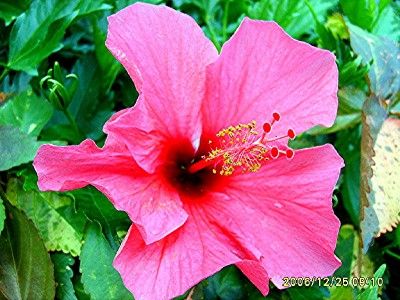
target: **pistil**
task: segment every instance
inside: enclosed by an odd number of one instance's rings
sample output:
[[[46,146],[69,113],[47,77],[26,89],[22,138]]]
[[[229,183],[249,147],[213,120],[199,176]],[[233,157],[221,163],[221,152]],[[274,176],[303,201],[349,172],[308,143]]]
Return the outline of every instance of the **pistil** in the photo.
[[[263,131],[261,135],[256,131],[256,122],[254,120],[247,124],[240,124],[223,129],[216,134],[217,138],[216,145],[207,155],[203,156],[201,160],[194,163],[187,168],[189,173],[195,173],[206,168],[212,168],[213,173],[227,176],[232,174],[237,171],[241,171],[242,173],[258,171],[267,161],[276,159],[284,155],[288,159],[294,158],[294,150],[280,145],[279,149],[274,142],[285,138],[294,139],[296,135],[292,129],[288,129],[287,134],[268,139],[268,135],[272,132],[274,124],[279,121],[281,117],[279,113],[273,113],[273,118],[271,122],[264,123],[262,127]],[[210,140],[209,144],[214,144]]]

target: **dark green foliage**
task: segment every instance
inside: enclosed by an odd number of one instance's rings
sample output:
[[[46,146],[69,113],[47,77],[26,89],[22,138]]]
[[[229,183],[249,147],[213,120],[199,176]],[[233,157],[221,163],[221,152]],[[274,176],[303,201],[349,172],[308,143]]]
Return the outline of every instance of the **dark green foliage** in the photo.
[[[104,142],[103,124],[113,113],[134,104],[138,95],[127,73],[106,48],[107,16],[137,1],[133,0],[1,0],[0,5],[0,299],[133,299],[112,265],[113,259],[131,223],[126,213],[117,211],[106,197],[94,188],[89,187],[66,193],[40,192],[31,162],[41,144],[48,142],[61,145],[76,144],[87,138],[94,139],[100,147]],[[375,195],[371,180],[376,180],[384,191],[389,181],[371,176],[369,171],[376,167],[377,158],[387,159],[387,153],[374,147],[382,124],[389,118],[400,118],[400,47],[400,3],[389,0],[149,0],[144,2],[168,5],[192,16],[219,50],[232,35],[244,17],[277,21],[292,37],[334,52],[339,71],[339,106],[336,121],[331,128],[316,127],[297,137],[291,144],[296,149],[328,143],[334,144],[346,164],[335,190],[335,212],[342,224],[335,253],[343,262],[333,276],[352,278],[361,276],[383,278],[383,286],[354,287],[350,286],[328,287],[319,286],[290,288],[282,291],[270,284],[268,299],[292,300],[313,299],[337,300],[395,299],[399,296],[400,228],[376,239],[377,220],[365,219],[364,210],[374,212]],[[235,266],[229,266],[204,280],[177,299],[265,299]],[[398,145],[395,134],[385,133],[391,147]],[[381,163],[381,167],[393,171],[394,167]],[[390,198],[387,207],[395,206]],[[367,253],[362,253],[362,240]]]
[[[4,229],[0,237],[0,295],[2,299],[37,299],[50,300],[54,299],[55,287],[53,265],[41,239],[35,227],[26,217],[22,212],[8,206],[7,212],[8,214]]]
[[[124,300],[133,299],[133,298],[129,291],[123,286],[121,278],[117,271],[112,266],[112,262],[116,253],[116,252],[112,250],[109,244],[101,232],[100,225],[93,223],[88,226],[85,236],[85,241],[80,258],[81,259],[80,270],[82,273],[82,282],[86,293],[94,300],[99,299],[119,299]]]
[[[70,256],[65,254],[57,253],[51,256],[54,266],[55,279],[57,283],[56,290],[56,297],[61,300],[77,300],[72,282],[73,272],[72,267],[74,263],[74,259]]]

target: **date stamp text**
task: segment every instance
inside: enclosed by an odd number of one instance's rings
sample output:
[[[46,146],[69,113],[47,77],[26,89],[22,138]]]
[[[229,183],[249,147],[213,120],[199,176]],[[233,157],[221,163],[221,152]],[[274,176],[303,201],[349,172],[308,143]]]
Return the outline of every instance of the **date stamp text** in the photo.
[[[338,286],[348,287],[346,286],[354,287],[358,287],[362,288],[370,286],[379,286],[379,287],[383,285],[383,278],[365,277],[337,277],[334,276],[330,277],[283,277],[283,287],[295,287],[293,286],[302,287],[300,286],[309,287],[315,285],[322,287],[330,287]]]

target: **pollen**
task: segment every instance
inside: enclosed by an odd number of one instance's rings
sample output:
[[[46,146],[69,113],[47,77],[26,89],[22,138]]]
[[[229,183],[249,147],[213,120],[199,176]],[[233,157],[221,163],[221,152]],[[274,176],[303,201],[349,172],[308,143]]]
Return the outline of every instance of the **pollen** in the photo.
[[[213,165],[212,173],[227,176],[231,175],[237,172],[245,173],[256,172],[270,161],[284,156],[288,159],[292,159],[294,155],[294,150],[282,145],[276,141],[287,138],[294,139],[295,135],[293,129],[288,129],[286,135],[269,138],[273,131],[274,124],[281,119],[281,115],[275,112],[272,116],[272,121],[263,123],[258,133],[256,121],[254,120],[248,123],[240,124],[222,129],[216,135],[217,139],[208,143],[215,147],[206,155],[202,157],[203,162],[199,162],[198,167]],[[198,169],[194,164],[192,170]]]

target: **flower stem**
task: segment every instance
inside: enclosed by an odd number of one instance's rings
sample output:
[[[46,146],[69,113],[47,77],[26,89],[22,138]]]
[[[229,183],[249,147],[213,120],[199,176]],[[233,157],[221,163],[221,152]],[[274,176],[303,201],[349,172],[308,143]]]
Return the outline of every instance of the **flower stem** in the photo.
[[[77,124],[74,118],[70,112],[67,108],[66,108],[62,110],[65,115],[70,123],[75,133],[76,140],[80,142],[84,137]]]
[[[400,255],[395,253],[395,252],[392,251],[388,249],[384,250],[384,252],[399,260],[400,260]]]

